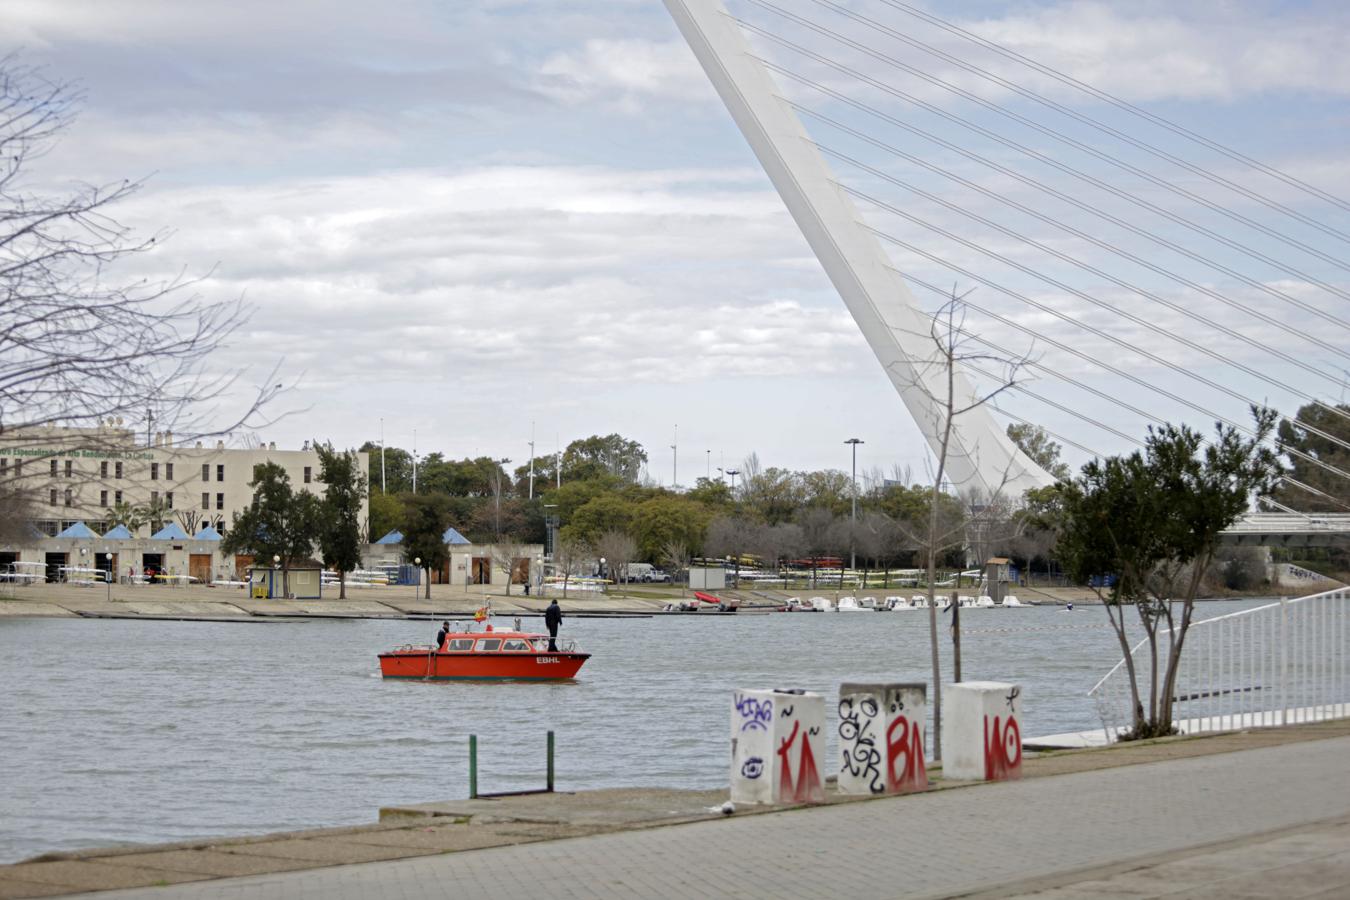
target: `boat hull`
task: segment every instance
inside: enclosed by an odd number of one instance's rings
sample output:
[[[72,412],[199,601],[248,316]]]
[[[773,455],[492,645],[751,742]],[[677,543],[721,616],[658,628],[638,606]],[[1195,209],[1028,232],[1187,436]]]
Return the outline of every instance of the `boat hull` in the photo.
[[[591,654],[574,652],[536,653],[501,653],[397,651],[379,655],[382,677],[394,679],[441,680],[517,680],[540,681],[566,680],[574,677]]]

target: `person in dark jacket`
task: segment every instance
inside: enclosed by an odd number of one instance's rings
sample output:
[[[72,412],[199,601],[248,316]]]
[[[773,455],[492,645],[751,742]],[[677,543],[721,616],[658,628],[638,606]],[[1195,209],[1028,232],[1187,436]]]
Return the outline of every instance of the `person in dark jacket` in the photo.
[[[448,621],[444,621],[440,630],[437,635],[436,642],[436,647],[438,651],[443,651],[447,637],[450,632],[450,625]]]
[[[550,652],[557,652],[556,639],[559,627],[563,617],[557,600],[553,599],[550,604],[546,609],[544,619],[550,635],[549,647],[548,648]]]

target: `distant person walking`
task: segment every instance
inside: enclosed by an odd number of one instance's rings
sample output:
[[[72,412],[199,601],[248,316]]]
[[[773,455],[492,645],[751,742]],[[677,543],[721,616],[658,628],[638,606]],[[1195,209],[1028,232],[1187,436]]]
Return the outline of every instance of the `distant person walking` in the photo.
[[[550,636],[549,646],[548,648],[549,652],[557,652],[556,639],[559,627],[563,617],[560,607],[556,598],[554,598],[546,609],[544,617]]]

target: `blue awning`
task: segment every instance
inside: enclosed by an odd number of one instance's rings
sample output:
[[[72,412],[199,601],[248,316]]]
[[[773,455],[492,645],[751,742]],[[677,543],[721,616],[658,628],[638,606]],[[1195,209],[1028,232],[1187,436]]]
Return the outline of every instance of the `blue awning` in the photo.
[[[106,539],[131,539],[132,535],[125,525],[119,524],[106,533],[103,537]]]
[[[188,534],[175,522],[171,522],[159,531],[152,535],[151,540],[186,540],[190,539]]]
[[[456,545],[468,545],[472,543],[451,526],[445,532],[443,536],[443,542],[447,544]]]
[[[55,536],[58,538],[75,538],[94,539],[99,536],[94,532],[82,521],[73,524]]]
[[[204,540],[219,541],[223,539],[217,530],[213,527],[208,525],[200,529],[193,537],[194,540]]]
[[[403,540],[403,536],[401,532],[397,530],[393,530],[374,543],[380,545],[388,545],[401,544]]]

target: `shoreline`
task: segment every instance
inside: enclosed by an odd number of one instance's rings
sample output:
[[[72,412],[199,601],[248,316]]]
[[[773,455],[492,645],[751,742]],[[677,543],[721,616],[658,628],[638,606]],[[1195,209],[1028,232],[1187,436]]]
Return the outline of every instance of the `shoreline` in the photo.
[[[11,588],[9,596],[0,596],[0,618],[67,618],[221,622],[291,622],[312,619],[464,620],[472,617],[477,609],[490,602],[495,616],[530,618],[542,616],[544,607],[555,598],[563,604],[566,615],[579,618],[648,618],[662,616],[766,615],[791,596],[821,595],[833,598],[844,594],[882,599],[889,591],[820,590],[796,592],[750,589],[719,591],[720,596],[741,601],[740,612],[664,612],[663,605],[690,598],[691,592],[677,588],[644,585],[619,593],[576,592],[563,597],[552,591],[545,596],[494,593],[434,584],[430,601],[409,589],[382,587],[348,588],[348,599],[281,600],[251,599],[243,589],[205,586],[80,586],[61,584],[42,584]],[[1027,607],[1101,606],[1101,602],[1086,588],[1017,588],[1017,595]],[[1261,599],[1279,600],[1267,590],[1202,599],[1209,601]]]

